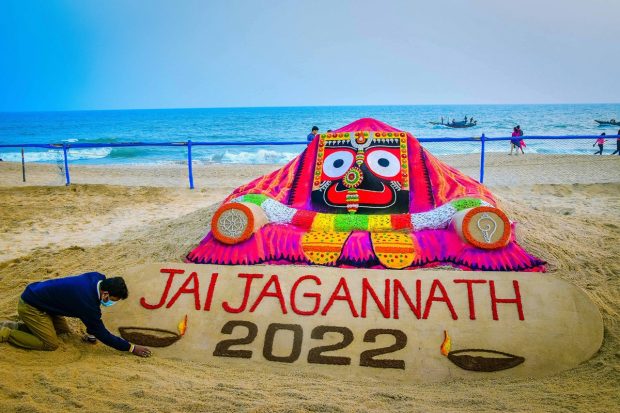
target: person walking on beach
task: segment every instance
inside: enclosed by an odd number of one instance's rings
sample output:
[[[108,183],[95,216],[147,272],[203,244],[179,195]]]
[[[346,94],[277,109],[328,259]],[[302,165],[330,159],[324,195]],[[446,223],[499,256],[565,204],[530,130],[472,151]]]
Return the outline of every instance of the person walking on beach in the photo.
[[[527,146],[526,145],[522,137],[524,134],[523,130],[520,127],[520,125],[517,125],[516,128],[519,138],[520,138],[519,141],[518,149],[520,149],[522,153],[523,155],[524,153],[524,152],[523,148]]]
[[[603,150],[604,144],[607,140],[603,138],[606,136],[605,132],[603,132],[593,145],[593,147],[598,144],[599,150],[593,153],[596,155],[597,154],[601,155],[603,154]]]
[[[101,306],[110,307],[120,300],[126,299],[128,295],[127,287],[122,277],[106,278],[103,274],[96,272],[90,272],[79,275],[31,283],[25,289],[20,298],[17,309],[21,322],[4,321],[0,323],[0,343],[6,342],[25,349],[52,351],[59,347],[59,340],[57,334],[69,334],[70,330],[64,317],[78,317],[86,327],[87,335],[93,336],[103,343],[120,351],[127,351],[142,357],[150,357],[151,351],[146,347],[132,344],[122,338],[115,336],[107,330],[101,318]]]
[[[616,138],[616,142],[617,148],[612,154],[613,155],[617,153],[620,156],[620,130],[618,130],[617,134],[619,137]]]
[[[518,153],[520,145],[520,136],[517,127],[514,127],[513,130],[510,141],[510,154],[508,155],[512,155],[513,151],[514,150],[515,150],[515,154],[518,155]]]
[[[318,133],[319,129],[317,126],[313,126],[311,130],[311,132],[307,137],[307,141],[310,142],[313,140],[317,133]]]

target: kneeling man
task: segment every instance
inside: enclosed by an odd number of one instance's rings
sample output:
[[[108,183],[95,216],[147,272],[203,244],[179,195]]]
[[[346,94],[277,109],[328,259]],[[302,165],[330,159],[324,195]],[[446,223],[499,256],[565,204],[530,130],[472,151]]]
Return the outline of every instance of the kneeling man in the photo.
[[[107,278],[102,273],[90,272],[81,275],[30,283],[22,294],[18,304],[18,314],[23,323],[7,322],[0,323],[0,342],[7,342],[22,348],[38,350],[55,350],[60,346],[57,334],[70,333],[69,327],[64,317],[75,317],[80,319],[86,327],[87,333],[109,346],[121,351],[128,351],[138,356],[147,357],[152,354],[147,347],[132,344],[125,340],[110,333],[101,320],[101,306],[108,307],[114,305],[117,301],[128,298],[128,290],[122,277]]]

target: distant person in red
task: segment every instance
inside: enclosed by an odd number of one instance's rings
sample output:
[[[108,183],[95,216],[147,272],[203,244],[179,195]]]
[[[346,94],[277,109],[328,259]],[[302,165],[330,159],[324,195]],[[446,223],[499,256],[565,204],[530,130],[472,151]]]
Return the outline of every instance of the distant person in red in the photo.
[[[511,137],[510,144],[510,154],[511,156],[514,149],[515,151],[518,156],[518,153],[520,145],[520,136],[517,127],[514,127],[513,130]]]
[[[520,149],[522,153],[523,155],[524,153],[524,152],[523,148],[527,146],[526,145],[522,137],[524,135],[523,131],[520,127],[520,125],[517,125],[516,127],[518,134],[519,138],[520,136],[519,142],[518,149]]]
[[[616,138],[616,142],[617,148],[612,154],[613,155],[617,153],[620,156],[620,130],[618,130],[617,134],[619,137]]]
[[[597,154],[602,155],[603,153],[604,144],[607,140],[603,138],[607,135],[603,132],[593,145],[593,147],[598,144],[599,150],[593,153],[596,155]]]

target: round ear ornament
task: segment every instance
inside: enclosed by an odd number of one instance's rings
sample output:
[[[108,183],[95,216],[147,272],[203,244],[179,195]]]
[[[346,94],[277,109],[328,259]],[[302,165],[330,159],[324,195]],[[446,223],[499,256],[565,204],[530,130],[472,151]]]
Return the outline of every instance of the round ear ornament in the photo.
[[[233,202],[222,206],[217,210],[212,219],[211,224],[212,233],[217,240],[223,243],[231,245],[239,243],[248,239],[255,232],[268,222],[268,220],[263,210],[257,205],[250,203],[245,203]]]
[[[511,230],[510,222],[504,212],[497,208],[488,206],[477,207],[466,209],[455,214],[452,220],[454,227],[461,239],[481,249],[497,249],[506,246],[510,240]]]

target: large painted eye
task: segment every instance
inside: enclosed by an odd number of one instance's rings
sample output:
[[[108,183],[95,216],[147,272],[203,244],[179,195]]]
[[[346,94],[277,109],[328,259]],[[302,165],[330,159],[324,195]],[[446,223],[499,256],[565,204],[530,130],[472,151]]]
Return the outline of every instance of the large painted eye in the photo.
[[[367,164],[372,172],[382,177],[391,178],[395,176],[399,173],[401,165],[399,159],[393,154],[384,150],[376,150],[368,153],[366,160]]]
[[[352,153],[348,151],[339,151],[333,153],[326,157],[323,166],[323,171],[328,177],[333,178],[337,178],[343,176],[353,163],[354,158]]]

